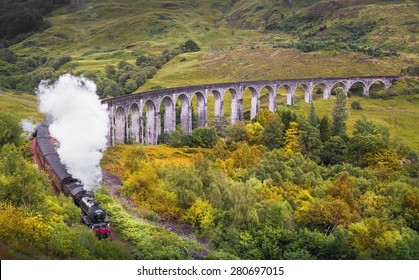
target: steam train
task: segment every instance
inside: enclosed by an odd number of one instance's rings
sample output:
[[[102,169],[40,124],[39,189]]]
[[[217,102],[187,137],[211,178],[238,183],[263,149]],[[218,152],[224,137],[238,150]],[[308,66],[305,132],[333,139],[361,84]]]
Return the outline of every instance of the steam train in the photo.
[[[48,123],[45,119],[38,127],[32,136],[33,136],[31,147],[34,158],[39,167],[47,172],[57,190],[63,193],[67,196],[71,196],[75,205],[81,209],[81,221],[92,229],[95,235],[100,239],[109,237],[111,232],[108,219],[106,213],[102,208],[95,200],[94,195],[91,191],[87,191],[83,188],[83,184],[79,180],[75,179],[67,172],[66,168],[61,162],[50,136]]]

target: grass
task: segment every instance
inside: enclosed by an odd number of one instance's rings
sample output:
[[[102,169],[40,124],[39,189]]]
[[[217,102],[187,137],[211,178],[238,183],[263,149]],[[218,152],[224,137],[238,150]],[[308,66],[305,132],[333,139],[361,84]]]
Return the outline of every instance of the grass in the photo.
[[[0,111],[14,115],[21,119],[25,118],[29,118],[35,121],[39,121],[43,119],[44,115],[39,112],[37,108],[37,98],[32,95],[21,93],[9,90],[3,91],[0,90]]]
[[[174,148],[164,145],[160,145],[158,146],[146,146],[145,149],[146,154],[149,161],[154,163],[159,166],[168,164],[172,165],[181,166],[192,166],[194,162],[196,156],[200,149],[186,148]]]
[[[348,108],[353,101],[360,101],[363,110],[354,110],[350,109],[347,123],[348,131],[351,134],[356,121],[363,115],[374,122],[383,126],[389,128],[391,137],[397,145],[401,144],[405,144],[413,150],[419,151],[419,128],[417,125],[419,113],[419,96],[415,95],[405,96],[402,95],[393,97],[389,99],[376,99],[356,97],[350,97],[347,102]],[[322,116],[330,114],[331,107],[334,97],[330,100],[318,99],[314,101],[318,114]],[[296,111],[301,114],[307,116],[308,114],[310,105],[303,102],[298,102],[295,106]]]
[[[20,55],[37,55],[56,56],[69,55],[73,58],[72,62],[62,66],[61,71],[99,71],[103,73],[106,65],[115,65],[124,58],[133,64],[138,53],[148,53],[159,54],[165,49],[169,49],[179,46],[189,39],[196,41],[201,47],[201,52],[194,54],[183,54],[164,66],[155,77],[142,86],[138,91],[144,91],[149,89],[229,81],[288,78],[372,75],[392,75],[400,73],[400,68],[418,64],[418,42],[415,35],[417,16],[414,12],[417,7],[412,1],[402,4],[390,4],[380,1],[375,4],[361,2],[356,4],[345,3],[340,9],[335,10],[332,16],[322,14],[321,23],[327,25],[329,30],[340,23],[361,22],[365,19],[377,20],[377,27],[365,37],[365,44],[385,48],[393,47],[402,52],[401,57],[383,58],[373,58],[357,53],[325,52],[305,53],[290,49],[273,49],[272,45],[295,42],[299,35],[291,32],[263,32],[264,18],[269,10],[277,7],[270,1],[241,0],[233,6],[227,1],[211,0],[189,1],[183,0],[171,1],[122,0],[118,1],[90,1],[82,5],[80,9],[69,12],[66,7],[55,11],[49,19],[53,26],[10,48]],[[282,3],[277,3],[286,18],[293,14],[304,15],[308,10],[308,3],[315,11],[317,3],[298,1],[293,1],[293,8],[289,7]],[[244,28],[246,22],[251,24],[252,28]]]
[[[123,165],[124,159],[127,153],[133,153],[144,148],[144,151],[148,161],[152,163],[156,166],[162,166],[168,164],[180,166],[189,166],[193,165],[196,155],[200,153],[200,149],[186,148],[174,148],[164,145],[152,146],[132,145],[128,146],[119,144],[108,148],[102,161],[101,166],[115,174],[121,178],[124,176],[126,170]]]
[[[139,54],[160,54],[163,50],[177,47],[191,38],[201,46],[201,52],[181,54],[163,66],[154,77],[146,82],[138,91],[202,84],[251,80],[320,77],[382,75],[398,75],[401,68],[418,65],[418,41],[416,37],[418,25],[417,2],[410,0],[399,3],[390,3],[386,1],[335,1],[341,6],[324,10],[325,1],[295,0],[291,8],[281,1],[240,0],[233,7],[229,1],[211,0],[191,1],[187,0],[161,1],[134,0],[88,1],[76,10],[61,9],[54,11],[48,19],[53,26],[10,48],[19,55],[72,56],[72,61],[61,67],[59,71],[96,71],[103,75],[105,65],[116,65],[122,58],[133,64]],[[361,24],[367,21],[377,21],[374,29],[361,38],[359,44],[386,49],[396,49],[402,54],[398,57],[382,57],[374,58],[363,54],[343,51],[322,51],[306,53],[293,49],[272,48],[278,44],[286,44],[298,41],[300,35],[311,31],[321,25],[326,25],[328,30],[338,30],[337,26],[352,23]],[[395,111],[382,114],[373,107],[387,106],[389,101],[362,99],[364,111],[351,113],[355,116],[363,113],[394,130],[393,135],[405,138],[414,147],[418,146],[417,140],[410,133],[409,127],[414,127],[412,117],[403,106],[408,105],[404,100],[393,104]],[[293,16],[302,17],[310,13],[317,13],[319,17],[311,29],[304,30],[304,22],[297,22],[297,27],[289,32],[264,32],[266,21],[282,14],[287,21]],[[27,106],[20,101],[13,104],[12,99],[2,96],[0,108],[26,116],[33,116],[36,120],[43,117],[36,112],[36,106]],[[225,94],[224,111],[226,116],[230,116],[230,94]],[[208,104],[209,119],[213,118],[214,99],[210,97]],[[250,94],[245,94],[243,109],[247,112],[250,108]],[[285,103],[285,93],[282,89],[277,103]],[[267,106],[266,99],[261,99],[261,106]],[[296,97],[298,109],[302,95]],[[269,17],[268,11],[274,11]]]
[[[196,53],[186,53],[177,56],[162,67],[152,79],[147,81],[138,91],[145,91],[155,89],[160,87],[167,88],[191,85],[214,83],[218,83],[225,80],[214,74],[208,73],[201,65],[201,60],[204,55],[201,51]]]

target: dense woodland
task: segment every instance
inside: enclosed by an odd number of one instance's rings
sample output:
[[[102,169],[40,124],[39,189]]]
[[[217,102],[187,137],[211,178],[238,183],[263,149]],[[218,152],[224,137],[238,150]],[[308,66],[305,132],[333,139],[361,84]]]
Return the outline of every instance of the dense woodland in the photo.
[[[179,130],[168,137],[168,144],[184,148],[158,147],[157,155],[148,154],[149,147],[138,145],[120,145],[109,149],[103,161],[103,167],[119,176],[122,182],[114,199],[107,187],[97,194],[98,199],[107,211],[116,231],[127,243],[97,241],[88,229],[78,223],[78,210],[68,198],[54,196],[46,175],[37,170],[30,161],[27,141],[21,137],[21,129],[17,119],[10,115],[1,114],[0,199],[1,203],[0,236],[3,257],[34,258],[97,258],[182,259],[186,258],[297,259],[417,259],[419,255],[419,194],[418,181],[419,163],[417,153],[405,146],[390,139],[388,130],[363,117],[356,122],[352,135],[347,135],[346,120],[350,111],[345,92],[338,87],[330,115],[319,118],[313,102],[308,116],[297,115],[291,107],[281,107],[276,114],[263,109],[254,121],[239,122],[221,129],[217,127],[197,128],[189,135]],[[178,226],[190,237],[185,239],[156,225],[169,223]],[[131,212],[145,220],[139,221],[131,216]],[[172,156],[165,156],[166,150],[173,151]]]
[[[67,0],[0,0],[0,45],[9,45],[17,42],[27,37],[32,33],[50,27],[50,23],[43,17],[54,9],[62,5],[76,4],[75,1]]]
[[[215,128],[203,128],[194,130],[191,134],[175,133],[169,139],[169,144],[181,141],[188,145],[209,147],[213,149],[183,150],[193,154],[192,164],[184,164],[150,160],[142,146],[116,147],[109,151],[105,165],[121,176],[123,184],[120,190],[122,194],[133,199],[143,216],[152,220],[173,220],[189,224],[198,239],[203,240],[220,255],[248,259],[417,259],[419,255],[418,214],[419,207],[418,171],[419,164],[416,152],[390,140],[388,130],[364,118],[357,120],[352,136],[346,134],[346,120],[348,113],[347,97],[341,89],[337,94],[330,116],[318,117],[314,105],[307,116],[298,116],[289,108],[282,108],[277,114],[262,110],[253,122],[236,123],[217,133]]]

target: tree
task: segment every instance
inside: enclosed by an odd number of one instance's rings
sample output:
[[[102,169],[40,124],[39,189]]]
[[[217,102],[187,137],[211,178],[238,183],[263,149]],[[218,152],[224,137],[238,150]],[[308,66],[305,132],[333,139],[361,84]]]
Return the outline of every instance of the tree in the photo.
[[[124,89],[125,93],[130,93],[134,92],[137,88],[138,86],[135,80],[134,80],[130,78],[126,81]]]
[[[356,223],[351,224],[348,228],[348,238],[354,250],[358,255],[357,257],[361,259],[393,259],[395,254],[397,244],[400,242],[401,238],[400,232],[395,227],[395,225],[386,220],[381,220],[375,217],[369,217],[371,218],[366,218]]]
[[[262,181],[269,180],[272,185],[276,186],[283,185],[285,181],[292,182],[299,185],[310,186],[314,186],[320,183],[322,180],[319,167],[316,163],[309,159],[304,158],[300,153],[292,154],[286,154],[283,149],[275,149],[275,150],[264,153],[261,160],[256,173],[257,178]]]
[[[107,85],[104,89],[103,96],[106,97],[116,97],[122,94],[123,92],[123,91],[119,85],[115,82],[114,81],[110,81],[109,85]]]
[[[176,205],[176,198],[174,193],[167,190],[164,187],[163,181],[159,177],[155,168],[149,163],[142,161],[141,163],[140,170],[130,174],[124,182],[121,188],[121,193],[130,197],[135,201],[138,206],[147,208],[170,217],[176,216],[179,210]]]
[[[335,177],[331,185],[328,186],[328,191],[333,197],[341,199],[347,203],[352,211],[356,211],[358,207],[356,198],[355,194],[356,190],[355,181],[355,177],[350,176],[348,172],[342,172]]]
[[[111,79],[115,79],[114,78],[116,74],[116,70],[114,66],[112,65],[107,65],[105,66],[105,70],[107,77],[107,78]]]
[[[18,146],[21,140],[20,137],[23,131],[16,117],[10,114],[2,113],[0,111],[0,150],[3,145],[4,145],[8,143],[12,143]]]
[[[26,161],[18,150],[14,145],[7,144],[2,147],[0,158],[0,200],[11,204],[17,207],[24,206],[40,210],[44,205],[44,201],[48,186],[46,178],[41,176],[38,170],[34,166],[34,165]]]
[[[144,70],[146,74],[148,79],[150,79],[154,77],[154,76],[157,72],[157,68],[153,66],[147,66],[142,69]]]
[[[283,133],[284,127],[279,116],[277,114],[271,113],[266,117],[266,119],[264,124],[264,130],[262,136],[262,142],[268,149],[272,150],[276,148],[280,148],[284,143]]]
[[[192,205],[186,212],[182,215],[181,220],[185,221],[191,224],[195,229],[204,231],[208,230],[214,226],[214,210],[208,200],[197,199]]]
[[[147,63],[150,59],[151,58],[145,55],[142,55],[140,56],[136,59],[136,65],[139,66],[144,63]]]
[[[284,150],[288,153],[295,153],[299,151],[300,151],[299,137],[298,123],[296,122],[290,122],[290,128],[286,130],[285,135],[285,145]]]
[[[318,117],[316,111],[315,107],[314,102],[311,102],[310,109],[308,117],[308,121],[313,127],[317,129],[319,125]]]
[[[329,140],[332,134],[331,129],[330,122],[328,116],[324,116],[321,120],[319,125],[320,137],[321,141],[324,143],[328,140]]]
[[[238,121],[228,126],[227,127],[225,131],[225,137],[227,138],[227,142],[238,142],[246,140],[247,136],[247,135],[244,122]]]
[[[164,181],[165,189],[175,193],[178,206],[183,209],[187,209],[192,206],[195,201],[203,196],[203,186],[202,182],[194,168],[185,167],[181,166],[168,166],[163,172]]]
[[[183,146],[184,144],[182,141],[182,139],[185,133],[184,133],[183,129],[179,126],[178,126],[175,131],[172,132],[169,137],[168,141],[168,145],[172,147],[178,148]]]
[[[194,147],[198,147],[211,148],[215,145],[218,139],[218,137],[214,128],[200,127],[198,127],[192,131],[191,136],[192,144]]]
[[[389,148],[389,134],[388,129],[379,126],[370,121],[364,117],[362,117],[355,122],[353,136],[350,140],[348,146],[348,157],[350,161],[357,165],[362,166],[368,166],[368,157],[371,164],[376,164],[380,157],[379,152],[383,155],[385,150]],[[394,166],[394,160],[391,160],[391,162],[387,161],[387,163]]]
[[[332,135],[335,136],[342,136],[346,135],[346,122],[348,118],[349,115],[348,110],[346,107],[347,100],[347,96],[344,90],[340,87],[339,86],[336,90],[336,99],[335,99],[331,114],[332,116]]]
[[[346,144],[345,141],[340,137],[338,136],[334,136],[325,142],[323,147],[321,151],[320,157],[323,163],[327,165],[330,164],[335,164],[340,163],[345,161],[345,156],[344,156],[346,148]]]
[[[255,189],[251,186],[239,184],[234,184],[232,189],[229,191],[233,191],[233,198],[234,204],[233,209],[231,209],[234,219],[234,223],[238,228],[247,229],[254,227],[258,224],[258,217],[256,209],[254,206],[256,200],[256,196]]]
[[[249,144],[253,145],[254,144],[261,144],[263,135],[264,129],[260,123],[258,122],[253,122],[245,125],[245,129],[247,136],[247,137]]]
[[[6,48],[2,48],[1,50],[0,48],[0,61],[9,62],[7,63],[13,64],[17,61],[17,57],[15,53],[12,51]]]
[[[389,171],[399,170],[401,169],[400,160],[399,156],[397,154],[394,150],[390,149],[381,149],[372,153],[369,153],[365,156],[368,166],[376,167],[380,166],[385,168]]]
[[[256,145],[250,146],[247,142],[243,142],[238,144],[237,148],[231,155],[231,159],[232,159],[234,163],[234,167],[238,168],[247,169],[251,169],[259,164],[262,155],[264,150],[264,147],[260,145]]]
[[[409,187],[405,192],[405,194],[403,200],[404,212],[404,216],[409,226],[413,229],[417,231],[419,231],[419,189],[417,188]]]
[[[136,69],[135,71],[130,72],[130,78],[136,81],[137,85],[140,86],[144,84],[146,82],[147,78],[147,74],[144,70],[140,69]]]
[[[65,56],[64,56],[54,60],[53,59],[51,63],[50,63],[52,67],[53,67],[55,71],[56,70],[66,63],[71,61],[72,60],[71,56],[67,56],[69,55]]]
[[[339,198],[335,198],[328,196],[325,198],[316,199],[311,202],[308,201],[303,203],[301,207],[296,210],[296,218],[300,223],[313,229],[317,229],[323,231],[326,237],[331,234],[335,230],[338,225],[345,225],[351,222],[354,218],[350,208],[346,202]]]
[[[302,148],[301,150],[302,154],[306,156],[316,162],[320,162],[320,153],[321,145],[320,134],[318,129],[311,125],[307,125],[306,129],[301,131],[301,140]]]
[[[278,113],[284,126],[284,127],[285,132],[288,128],[289,129],[291,121],[292,122],[297,122],[297,115],[291,110],[292,109],[286,108],[285,109],[278,111]]]
[[[119,162],[120,165],[123,166],[126,174],[125,176],[141,170],[142,164],[142,162],[147,160],[147,157],[145,151],[144,146],[139,144],[133,144],[135,145],[130,145],[126,147],[121,154],[121,159]]]
[[[369,120],[364,116],[363,116],[357,120],[354,126],[354,130],[353,135],[379,135],[383,140],[385,143],[389,143],[390,136],[389,131],[386,127],[380,126]]]

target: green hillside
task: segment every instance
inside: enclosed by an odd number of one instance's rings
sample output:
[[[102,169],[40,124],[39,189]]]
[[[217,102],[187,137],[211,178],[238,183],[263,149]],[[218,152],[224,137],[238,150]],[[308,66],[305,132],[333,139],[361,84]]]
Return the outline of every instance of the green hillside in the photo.
[[[401,68],[419,65],[417,34],[419,26],[418,5],[415,1],[368,0],[356,1],[262,0],[219,1],[215,0],[185,1],[109,0],[105,1],[83,1],[79,6],[71,5],[61,6],[46,17],[52,27],[37,33],[9,48],[16,54],[16,58],[0,62],[0,88],[30,91],[42,80],[65,72],[82,73],[96,81],[102,98],[131,92],[188,85],[248,80],[317,77],[380,75],[399,75]],[[379,113],[372,118],[397,131],[393,134],[405,137],[412,147],[418,147],[416,138],[397,130],[396,120],[382,119]],[[199,51],[178,53],[175,49],[191,39],[199,45]],[[143,65],[134,66],[141,56],[154,59]],[[405,112],[403,102],[395,102],[396,111]],[[109,75],[106,70],[111,64],[116,74]],[[248,111],[250,103],[246,98],[243,109]],[[400,127],[412,128],[412,120]],[[371,101],[379,107],[381,101]],[[156,71],[149,75],[150,66]],[[163,59],[165,51],[171,55]],[[303,103],[296,106],[307,109]],[[146,74],[134,75],[144,70]],[[123,60],[129,62],[120,66]]]
[[[398,75],[401,68],[418,64],[418,4],[413,1],[255,1],[248,0],[232,1],[203,0],[199,1],[168,1],[125,0],[121,1],[85,1],[80,7],[62,7],[51,14],[48,19],[52,26],[11,47],[19,56],[35,56],[58,57],[69,55],[73,59],[57,70],[87,73],[104,77],[106,65],[117,65],[119,61],[126,60],[133,64],[140,55],[160,55],[165,49],[172,49],[192,38],[202,49],[193,54],[182,54],[163,66],[153,79],[149,79],[139,90],[154,88],[227,81],[332,76],[377,75]],[[390,51],[399,56],[388,56]]]

